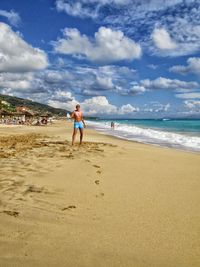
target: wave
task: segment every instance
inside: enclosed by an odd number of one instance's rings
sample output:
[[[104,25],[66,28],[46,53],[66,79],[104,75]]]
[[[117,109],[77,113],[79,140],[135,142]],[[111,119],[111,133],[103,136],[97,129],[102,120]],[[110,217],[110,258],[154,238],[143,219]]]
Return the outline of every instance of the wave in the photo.
[[[160,130],[149,128],[145,128],[132,125],[125,124],[115,123],[115,130],[111,130],[110,126],[110,122],[100,122],[88,121],[87,123],[90,127],[94,128],[99,131],[106,134],[115,136],[124,139],[129,140],[136,141],[148,144],[161,145],[159,146],[173,147],[179,149],[183,149],[198,152],[200,152],[200,137],[187,135],[186,134],[182,134]]]

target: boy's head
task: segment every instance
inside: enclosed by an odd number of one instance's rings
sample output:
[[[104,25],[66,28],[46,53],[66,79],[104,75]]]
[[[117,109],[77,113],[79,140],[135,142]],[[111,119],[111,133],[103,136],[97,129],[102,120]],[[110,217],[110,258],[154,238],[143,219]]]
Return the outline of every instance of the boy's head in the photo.
[[[80,110],[80,105],[78,103],[76,106],[77,111],[78,110]]]

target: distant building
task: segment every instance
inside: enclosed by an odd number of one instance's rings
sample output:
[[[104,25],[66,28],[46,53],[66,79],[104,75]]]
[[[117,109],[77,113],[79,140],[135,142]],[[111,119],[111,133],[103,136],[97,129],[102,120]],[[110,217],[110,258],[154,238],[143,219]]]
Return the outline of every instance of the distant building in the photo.
[[[22,112],[29,111],[29,108],[25,106],[17,106],[16,109],[17,112]]]

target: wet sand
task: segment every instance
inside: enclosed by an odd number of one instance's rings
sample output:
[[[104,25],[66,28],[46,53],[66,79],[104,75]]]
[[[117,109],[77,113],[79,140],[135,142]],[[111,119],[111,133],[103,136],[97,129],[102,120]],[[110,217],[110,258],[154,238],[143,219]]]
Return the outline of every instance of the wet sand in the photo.
[[[76,145],[71,147],[71,124],[64,121],[59,121],[48,127],[16,126],[0,127],[0,266],[78,266],[149,267],[157,266],[168,267],[200,267],[200,155],[187,152],[141,144],[117,139],[103,135],[89,129],[85,130],[85,141],[82,146]]]

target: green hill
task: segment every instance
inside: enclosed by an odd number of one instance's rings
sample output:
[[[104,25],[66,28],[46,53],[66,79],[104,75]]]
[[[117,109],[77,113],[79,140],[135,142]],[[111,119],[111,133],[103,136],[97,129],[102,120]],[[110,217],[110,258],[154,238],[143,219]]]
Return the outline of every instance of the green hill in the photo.
[[[47,105],[32,101],[32,100],[20,98],[14,96],[4,95],[0,94],[0,109],[4,109],[10,111],[15,111],[17,106],[25,106],[29,108],[30,110],[41,113],[50,113],[55,116],[66,116],[66,113],[69,112],[68,110],[57,108],[52,107]],[[2,103],[2,101],[5,101],[10,104],[8,105]]]

